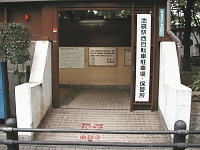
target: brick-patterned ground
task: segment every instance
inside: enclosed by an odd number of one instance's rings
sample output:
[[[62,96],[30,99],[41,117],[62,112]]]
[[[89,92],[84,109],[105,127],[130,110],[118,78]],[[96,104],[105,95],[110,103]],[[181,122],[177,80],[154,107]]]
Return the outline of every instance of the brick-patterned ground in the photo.
[[[159,116],[158,112],[153,112],[146,110],[140,110],[131,112],[128,110],[98,110],[76,109],[52,109],[48,115],[41,128],[60,129],[83,129],[83,125],[85,125],[84,129],[85,128],[90,129],[98,128],[98,125],[100,125],[102,130],[165,130]],[[78,141],[111,142],[132,142],[136,143],[145,142],[170,142],[169,136],[163,135],[106,135],[100,134],[99,136],[91,134],[75,134],[53,133],[41,133],[36,136],[37,139],[55,140]]]
[[[90,89],[90,93],[86,90],[82,90],[82,92],[72,93],[70,101],[63,101],[63,109],[53,109],[48,113],[46,118],[43,123],[42,128],[59,129],[87,129],[110,130],[165,130],[165,129],[159,116],[158,112],[153,112],[146,110],[141,110],[130,112],[129,109],[129,102],[130,94],[125,90],[114,90],[116,91],[103,89],[98,91],[95,89]],[[118,135],[96,134],[77,134],[55,133],[41,133],[36,135],[36,140],[49,140],[72,141],[95,142],[119,142],[142,143],[151,143],[164,142],[169,143],[171,140],[169,136],[163,135]],[[106,147],[72,146],[30,146],[26,145],[24,146],[20,145],[20,150],[172,150],[172,148],[128,148]],[[5,146],[0,145],[0,150],[6,150]],[[0,134],[1,139],[6,137],[2,135],[4,134]],[[65,98],[64,94],[61,98]],[[198,150],[198,148],[192,150]],[[66,92],[69,93],[70,91]]]
[[[163,125],[159,117],[158,112],[153,112],[145,110],[129,112],[128,110],[96,110],[74,109],[52,109],[47,115],[42,128],[75,129],[92,128],[108,130],[164,130]],[[165,142],[169,143],[171,139],[167,136],[155,135],[148,136],[140,135],[133,136],[128,135],[119,135],[121,136],[113,135],[102,135],[101,133],[100,139],[96,139],[89,141],[87,139],[83,139],[79,138],[84,134],[66,134],[46,133],[41,133],[36,136],[36,140],[56,140],[65,141],[63,140],[69,141],[102,142],[130,142],[135,143],[148,142],[146,143],[155,142]],[[31,145],[33,146],[27,145],[20,145],[20,150],[172,150],[172,148],[133,148],[111,147],[105,147],[73,146],[43,146]],[[0,145],[0,150],[6,150],[6,146]],[[194,149],[186,149],[189,150],[199,150],[199,148]],[[1,134],[1,140],[3,136],[5,139],[5,135]],[[93,134],[85,134],[85,135],[86,137]]]
[[[129,109],[130,107],[130,90],[124,89],[108,89],[84,88],[78,89],[60,88],[60,93],[62,108],[68,108],[95,109],[109,109],[107,110],[114,109]]]

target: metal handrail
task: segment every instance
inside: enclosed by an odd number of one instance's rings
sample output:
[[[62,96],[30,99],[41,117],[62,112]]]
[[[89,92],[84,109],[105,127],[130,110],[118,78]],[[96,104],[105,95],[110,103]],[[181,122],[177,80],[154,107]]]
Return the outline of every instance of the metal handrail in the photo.
[[[186,124],[184,121],[180,120],[176,121],[174,125],[174,130],[164,131],[141,131],[135,130],[137,131],[123,130],[125,131],[117,130],[91,130],[83,129],[85,130],[67,129],[45,129],[23,128],[16,128],[17,126],[16,120],[13,118],[8,121],[6,125],[8,127],[0,128],[0,131],[2,131],[6,133],[7,140],[0,140],[0,144],[4,144],[7,145],[7,150],[19,150],[19,144],[43,145],[69,145],[90,146],[105,146],[126,147],[173,147],[173,150],[185,150],[185,148],[192,147],[199,147],[200,149],[200,144],[194,144],[186,143],[186,135],[193,134],[200,134],[200,130],[192,131],[187,131],[186,128]],[[133,143],[111,142],[85,142],[75,141],[77,142],[71,141],[19,141],[18,138],[18,132],[44,132],[65,133],[86,133],[107,134],[165,134],[173,134],[174,136],[173,143]]]
[[[4,128],[0,128],[0,131],[7,132],[46,132],[63,133],[93,133],[110,134],[186,134],[184,135],[193,134],[200,134],[200,130],[191,131],[183,130],[175,130],[177,131],[171,130],[164,131],[156,130],[152,131],[146,130],[133,130],[135,131],[127,130],[95,130],[91,130],[83,129],[85,130],[71,129],[50,129],[32,128],[18,128],[6,127],[2,127]]]

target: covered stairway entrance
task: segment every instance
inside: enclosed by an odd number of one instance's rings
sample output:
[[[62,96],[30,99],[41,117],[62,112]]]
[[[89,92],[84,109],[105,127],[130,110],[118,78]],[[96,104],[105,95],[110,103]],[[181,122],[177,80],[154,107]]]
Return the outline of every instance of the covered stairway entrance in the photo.
[[[59,92],[59,104],[60,108],[64,108],[97,109],[97,110],[101,109],[130,109],[131,91],[131,23],[131,8],[86,8],[82,9],[62,8],[58,8],[59,34],[59,86],[58,84]]]
[[[155,53],[155,34],[154,28],[155,22],[154,18],[156,9],[150,8],[137,8],[132,8],[132,4],[126,7],[121,7],[120,5],[115,7],[105,6],[77,8],[62,7],[57,9],[57,16],[56,21],[58,28],[58,35],[56,39],[58,42],[55,56],[56,64],[53,68],[56,79],[52,90],[57,94],[53,94],[53,107],[60,108],[73,108],[74,106],[70,106],[68,102],[76,102],[73,96],[70,100],[63,102],[62,99],[62,92],[59,87],[66,86],[112,86],[115,88],[119,86],[125,86],[129,91],[129,100],[130,102],[122,104],[123,106],[119,109],[146,109],[157,110],[157,91],[156,70],[158,66],[151,64],[156,64]],[[143,32],[137,32],[145,34],[140,38],[143,42],[137,42],[138,43],[143,43],[142,48],[136,48],[136,28],[142,26],[142,18],[145,28]],[[101,109],[116,109],[112,106],[108,106],[110,102],[108,104],[104,103],[105,99],[102,100],[96,104],[107,106]],[[138,52],[138,57],[143,60],[137,60],[139,65],[137,68],[141,68],[136,73],[136,50],[142,52],[140,56]],[[79,106],[75,108],[89,107],[89,109],[99,109],[98,106],[94,108],[84,105],[88,104],[86,98],[86,102],[83,106]],[[136,22],[138,16],[141,20],[140,25]],[[75,95],[78,93],[75,90]],[[129,103],[129,106],[124,106]],[[141,76],[141,82],[139,79]],[[67,93],[69,91],[63,91]]]

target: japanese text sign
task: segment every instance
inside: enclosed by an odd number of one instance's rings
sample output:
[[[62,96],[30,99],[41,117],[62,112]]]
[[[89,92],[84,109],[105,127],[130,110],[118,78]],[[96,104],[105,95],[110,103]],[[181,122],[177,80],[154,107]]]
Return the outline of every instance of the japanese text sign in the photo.
[[[136,75],[135,102],[149,102],[149,95],[150,69],[150,59],[151,41],[151,15],[149,14],[137,14],[137,38],[136,57]]]

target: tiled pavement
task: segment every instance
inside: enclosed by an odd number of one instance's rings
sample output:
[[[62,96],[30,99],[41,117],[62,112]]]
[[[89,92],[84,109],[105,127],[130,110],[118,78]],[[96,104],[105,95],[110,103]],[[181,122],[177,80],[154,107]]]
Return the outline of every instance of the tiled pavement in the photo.
[[[153,112],[146,110],[135,111],[131,112],[128,110],[129,106],[129,94],[126,89],[119,92],[119,90],[103,90],[90,89],[90,93],[86,90],[82,90],[81,92],[73,94],[71,100],[67,102],[62,107],[66,109],[53,109],[48,113],[46,118],[43,123],[42,128],[59,129],[86,129],[109,130],[165,130],[165,129],[159,116],[158,112]],[[71,141],[94,142],[115,142],[150,143],[164,142],[169,143],[170,141],[170,137],[165,135],[119,135],[97,134],[83,134],[49,133],[41,133],[36,135],[36,140],[48,140]],[[172,150],[172,148],[143,148],[101,147],[75,146],[29,146],[20,146],[20,150]],[[0,149],[6,150],[5,146],[0,145]],[[4,136],[2,134],[1,138]]]
[[[130,97],[130,90],[124,89],[106,89],[86,88],[73,89],[65,88],[60,88],[60,94],[62,106],[60,107],[65,108],[72,108],[91,109],[129,109],[130,107],[130,101],[129,103]]]
[[[47,118],[41,128],[72,129],[82,129],[117,130],[164,130],[163,124],[160,120],[158,112],[152,112],[147,110],[137,111],[130,112],[129,110],[100,110],[78,109],[53,109],[47,116]],[[110,142],[131,142],[133,141],[137,143],[143,142],[145,138],[145,142],[163,142],[163,141],[167,142],[170,140],[168,136],[158,135],[105,135],[99,134],[101,135],[87,134],[79,134],[47,133],[43,133],[36,135],[36,139],[40,140],[41,139],[55,140],[77,141]]]
[[[47,116],[41,128],[73,129],[83,129],[116,130],[165,130],[159,116],[158,112],[153,112],[146,110],[139,111],[135,111],[131,112],[127,110],[98,110],[76,109],[52,109],[47,115]],[[169,143],[171,139],[167,136],[156,135],[148,135],[150,136],[138,135],[135,136],[131,135],[106,135],[100,134],[100,136],[93,136],[95,134],[75,134],[53,133],[41,133],[36,136],[36,140],[49,140],[72,141],[97,142],[129,142],[136,143],[165,142]],[[29,145],[24,146],[20,145],[20,150],[172,150],[172,148],[134,148],[112,147],[100,147],[78,146],[27,146]],[[6,147],[0,145],[0,150],[6,150]],[[186,149],[189,150],[199,150],[199,148],[195,149]],[[95,138],[91,139],[92,135],[93,137]]]
[[[112,130],[164,130],[162,123],[159,118],[158,112],[146,111],[148,110],[130,112],[129,110],[106,110],[72,109],[54,109],[48,114],[47,118],[44,122],[42,128],[75,129],[89,129]],[[169,136],[157,135],[118,135],[96,134],[74,134],[52,133],[41,133],[36,136],[36,140],[42,140],[40,139],[47,140],[72,141],[95,142],[128,142],[139,143],[144,142],[148,143],[153,142],[170,142]],[[58,147],[62,150],[65,150],[65,148],[71,150],[131,150],[150,150],[148,149],[157,150],[161,149],[164,150],[169,150],[166,148],[123,148],[109,147],[111,148],[101,147],[83,147],[77,146],[79,147]]]
[[[20,146],[20,150],[172,150],[172,148],[130,148],[114,147],[90,147],[84,146],[86,147],[80,146]],[[1,146],[0,144],[0,150],[7,150],[5,146]],[[197,148],[192,148],[194,149],[188,148],[185,150],[200,150]]]
[[[130,148],[114,147],[90,147],[84,146],[86,147],[80,146],[20,146],[20,150],[171,150],[174,148],[160,148],[162,147],[156,148]],[[187,148],[184,150],[200,150],[200,148]],[[0,150],[7,150],[5,146],[1,146],[0,144]]]

